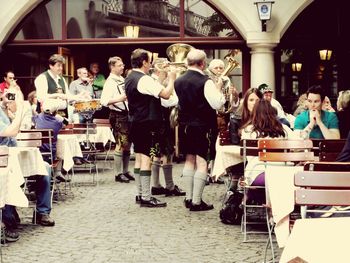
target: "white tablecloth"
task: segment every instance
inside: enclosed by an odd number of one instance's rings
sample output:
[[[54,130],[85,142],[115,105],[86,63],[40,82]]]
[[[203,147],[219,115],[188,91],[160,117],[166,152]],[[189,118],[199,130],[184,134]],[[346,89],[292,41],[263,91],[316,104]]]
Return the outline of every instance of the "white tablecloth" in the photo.
[[[90,142],[98,143],[102,143],[105,145],[106,145],[108,141],[116,142],[115,141],[115,139],[111,130],[109,127],[99,126],[97,126],[96,129],[96,134],[89,134],[89,138],[88,136]],[[79,141],[86,141],[87,139],[87,135],[83,134],[79,135],[77,135]]]
[[[283,251],[280,262],[284,263],[298,256],[309,263],[326,263],[333,262],[342,263],[349,262],[349,242],[348,242],[350,234],[350,217],[343,217],[341,218],[324,218],[302,219],[296,220],[290,236]]]
[[[216,156],[212,173],[212,176],[215,176],[216,179],[225,173],[225,169],[233,165],[239,164],[239,163],[243,162],[243,158],[240,154],[240,148],[242,148],[238,145],[227,145],[223,146],[219,144],[219,137],[216,142]]]
[[[35,175],[48,175],[45,164],[42,157],[41,153],[38,148],[34,147],[9,147],[9,153],[8,168],[1,168],[1,186],[5,186],[4,194],[0,200],[0,204],[6,204],[23,207],[28,207],[28,201],[23,191],[20,187],[24,182],[24,177]]]
[[[294,209],[294,191],[296,187],[294,185],[294,174],[298,171],[302,171],[304,166],[280,166],[268,165],[265,171],[265,179],[267,202],[272,208],[272,213],[275,224],[275,233],[276,237],[279,247],[283,247],[289,235],[289,215]]]
[[[56,147],[57,149],[57,157],[62,160],[63,160],[63,166],[64,170],[68,171],[73,167],[74,163],[73,157],[83,157],[79,141],[76,135],[71,135],[59,134],[57,139],[57,143]]]

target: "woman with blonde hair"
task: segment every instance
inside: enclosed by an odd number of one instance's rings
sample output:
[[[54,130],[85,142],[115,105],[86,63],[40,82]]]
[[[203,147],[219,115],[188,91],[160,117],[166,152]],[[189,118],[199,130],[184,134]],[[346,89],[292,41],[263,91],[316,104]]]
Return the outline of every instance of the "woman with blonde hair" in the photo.
[[[343,139],[347,138],[347,136],[350,130],[349,113],[350,115],[350,90],[346,90],[339,92],[339,94],[337,102],[337,115],[339,122],[340,137]]]

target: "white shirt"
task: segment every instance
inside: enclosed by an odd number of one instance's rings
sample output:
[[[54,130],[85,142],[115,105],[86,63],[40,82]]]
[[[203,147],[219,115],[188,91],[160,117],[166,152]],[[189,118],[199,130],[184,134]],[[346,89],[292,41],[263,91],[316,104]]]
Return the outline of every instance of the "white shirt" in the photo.
[[[128,108],[127,101],[122,102],[118,102],[113,104],[108,105],[110,99],[114,99],[121,95],[125,95],[124,79],[122,76],[118,76],[112,73],[111,72],[109,76],[107,79],[104,84],[101,96],[101,100],[100,101],[103,106],[108,106],[111,110],[120,111],[124,110],[128,110]]]
[[[208,79],[205,83],[204,88],[204,95],[209,104],[213,109],[218,110],[223,106],[225,102],[225,98],[222,92],[218,89],[217,88],[213,80],[212,79]],[[205,75],[204,72],[196,68],[189,67],[188,71],[189,70],[193,70],[198,72],[202,74],[203,75]]]
[[[156,98],[160,98],[159,97],[160,92],[164,89],[164,86],[150,76],[145,74],[144,72],[138,69],[132,69],[135,71],[140,72],[144,74],[139,80],[137,88],[139,92],[143,94],[152,96]],[[173,96],[172,94],[168,100],[161,98],[161,105],[166,108],[177,105],[178,101],[178,98],[175,92],[174,90]]]
[[[46,77],[45,74],[41,74],[34,80],[34,84],[36,88],[37,99],[42,102],[46,99],[49,94],[48,93],[48,82]],[[59,85],[58,83],[59,79],[63,80],[65,84],[65,94],[66,94],[68,98],[72,97],[68,89],[68,86],[64,78],[63,78],[59,76],[54,76],[50,70],[48,70],[48,74],[53,78],[55,82]],[[64,100],[60,100],[59,107],[60,110],[67,108],[67,102]]]

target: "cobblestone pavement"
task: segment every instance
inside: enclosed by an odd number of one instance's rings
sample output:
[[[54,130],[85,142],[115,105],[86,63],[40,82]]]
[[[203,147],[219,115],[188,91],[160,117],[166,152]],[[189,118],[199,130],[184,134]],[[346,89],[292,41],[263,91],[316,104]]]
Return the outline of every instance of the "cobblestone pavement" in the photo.
[[[225,225],[221,223],[218,215],[225,190],[225,185],[213,184],[206,187],[203,200],[214,203],[215,210],[203,212],[189,212],[183,205],[183,197],[160,197],[168,202],[167,208],[141,208],[135,204],[135,182],[127,184],[114,182],[114,174],[111,169],[99,174],[98,186],[78,186],[73,188],[74,197],[68,197],[54,205],[51,215],[56,220],[56,227],[47,227],[28,225],[30,218],[22,218],[23,225],[20,226],[20,240],[3,248],[3,262],[12,263],[41,262],[45,263],[62,262],[109,262],[144,263],[152,262],[159,263],[172,262],[176,263],[199,262],[231,263],[236,262],[263,262],[265,243],[243,243],[239,226]],[[183,164],[174,164],[174,179],[179,186],[183,185],[181,175]],[[29,208],[20,209],[20,215],[32,213]]]

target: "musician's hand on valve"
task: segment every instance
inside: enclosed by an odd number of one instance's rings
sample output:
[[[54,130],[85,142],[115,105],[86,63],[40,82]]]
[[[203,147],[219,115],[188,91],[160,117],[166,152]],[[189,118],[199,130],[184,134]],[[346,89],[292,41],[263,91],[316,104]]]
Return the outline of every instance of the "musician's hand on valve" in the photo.
[[[169,80],[175,80],[176,78],[176,67],[172,66],[170,66],[169,69],[168,76]]]
[[[216,85],[217,89],[222,90],[223,86],[223,82],[222,78],[218,77],[220,78],[217,78]]]

